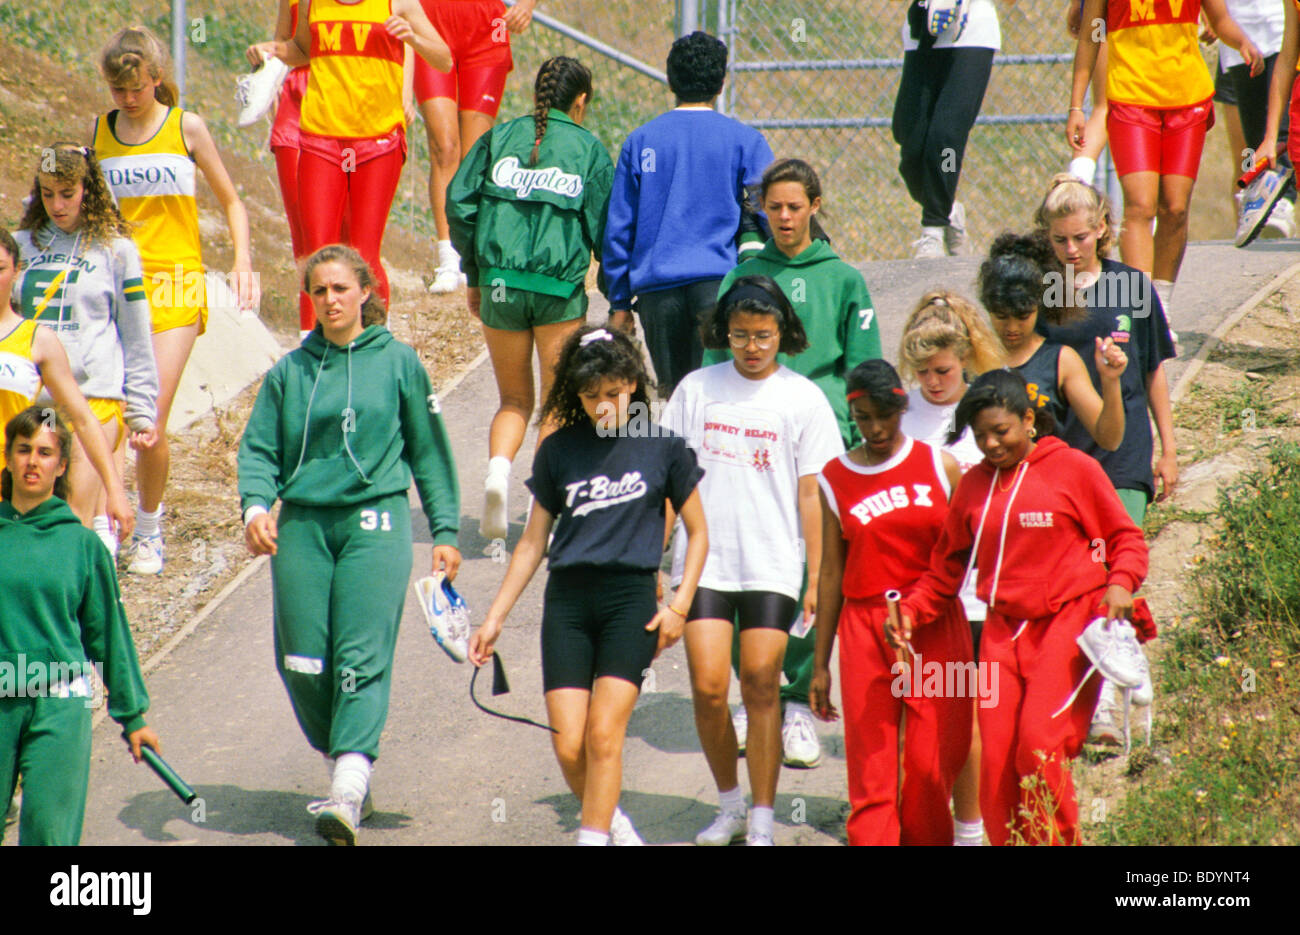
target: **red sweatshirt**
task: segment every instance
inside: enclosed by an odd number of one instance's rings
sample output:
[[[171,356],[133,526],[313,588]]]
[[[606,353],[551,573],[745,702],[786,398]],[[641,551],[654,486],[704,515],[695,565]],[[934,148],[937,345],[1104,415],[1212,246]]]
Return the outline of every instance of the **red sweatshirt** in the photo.
[[[903,611],[918,625],[932,621],[961,587],[978,531],[976,593],[993,611],[1013,619],[1036,619],[1054,615],[1064,603],[1105,585],[1119,585],[1133,593],[1142,584],[1148,569],[1148,551],[1141,531],[1130,519],[1101,467],[1089,456],[1051,437],[1039,441],[1032,452],[1011,472],[999,471],[986,460],[967,471],[954,494],[944,527],[931,555],[930,567],[903,602]]]

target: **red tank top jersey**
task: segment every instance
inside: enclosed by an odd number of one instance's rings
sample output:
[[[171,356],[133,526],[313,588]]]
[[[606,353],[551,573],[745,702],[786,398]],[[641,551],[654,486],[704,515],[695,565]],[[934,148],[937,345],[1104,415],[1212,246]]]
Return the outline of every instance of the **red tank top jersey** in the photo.
[[[827,463],[817,478],[831,508],[839,519],[847,550],[842,588],[846,599],[878,599],[891,588],[904,591],[917,581],[929,567],[931,553],[947,515],[950,490],[939,449],[908,436],[898,454],[876,467],[853,464],[845,454]]]

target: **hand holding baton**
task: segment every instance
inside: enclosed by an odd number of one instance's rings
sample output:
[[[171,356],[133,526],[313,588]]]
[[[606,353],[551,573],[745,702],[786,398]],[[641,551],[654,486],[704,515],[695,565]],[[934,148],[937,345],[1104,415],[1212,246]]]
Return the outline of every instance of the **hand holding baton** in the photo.
[[[140,757],[187,806],[197,800],[197,794],[153,748],[143,741],[140,745]],[[122,736],[130,742],[125,731]]]

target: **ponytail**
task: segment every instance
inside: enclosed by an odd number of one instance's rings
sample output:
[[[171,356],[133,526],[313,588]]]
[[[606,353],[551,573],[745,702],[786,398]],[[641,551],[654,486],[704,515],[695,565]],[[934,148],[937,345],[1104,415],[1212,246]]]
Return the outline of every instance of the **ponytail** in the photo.
[[[178,90],[170,74],[170,59],[166,48],[153,32],[142,26],[132,26],[119,30],[102,50],[100,63],[102,75],[109,84],[116,87],[144,77],[161,82],[155,87],[155,100],[169,107],[177,106],[179,99]]]

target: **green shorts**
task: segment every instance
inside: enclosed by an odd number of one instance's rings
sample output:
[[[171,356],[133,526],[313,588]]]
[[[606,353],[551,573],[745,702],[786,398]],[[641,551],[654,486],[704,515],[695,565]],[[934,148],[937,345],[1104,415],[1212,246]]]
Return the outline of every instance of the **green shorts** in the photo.
[[[1116,492],[1122,504],[1135,524],[1142,528],[1148,503],[1148,495],[1144,489],[1117,489]]]
[[[525,331],[538,326],[559,323],[585,317],[588,309],[588,297],[585,289],[580,284],[572,297],[563,298],[516,288],[503,288],[501,302],[493,299],[494,289],[490,287],[481,289],[480,316],[484,326],[498,330]]]

